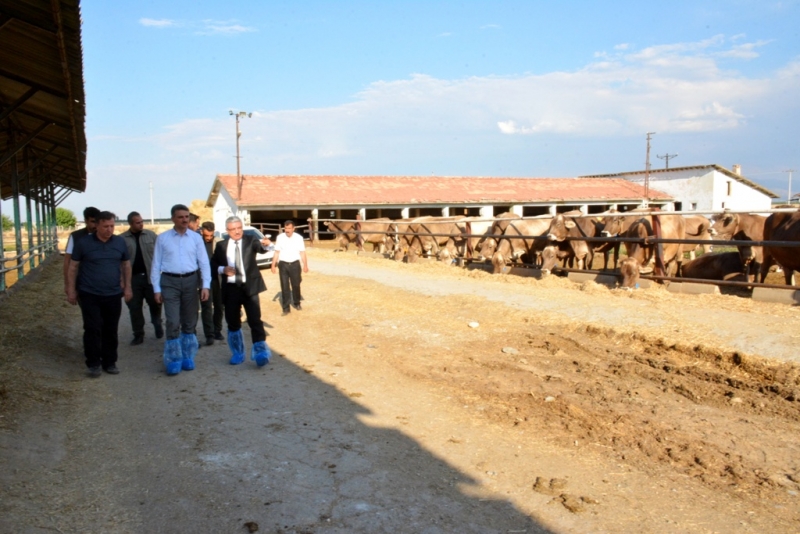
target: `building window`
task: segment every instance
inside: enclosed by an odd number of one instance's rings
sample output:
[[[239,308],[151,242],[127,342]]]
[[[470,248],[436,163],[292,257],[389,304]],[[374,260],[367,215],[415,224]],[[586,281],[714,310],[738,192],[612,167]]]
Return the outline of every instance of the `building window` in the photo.
[[[730,196],[731,196],[732,192],[732,181],[728,181],[727,184],[727,195]]]
[[[697,209],[697,203],[695,202],[691,203],[690,204],[690,210],[692,211],[696,211]]]
[[[721,205],[721,209],[725,209],[725,202],[722,202]]]

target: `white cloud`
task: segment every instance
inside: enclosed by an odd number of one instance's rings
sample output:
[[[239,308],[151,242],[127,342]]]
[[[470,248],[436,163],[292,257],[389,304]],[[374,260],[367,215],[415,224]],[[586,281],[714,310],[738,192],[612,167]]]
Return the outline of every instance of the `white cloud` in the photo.
[[[614,46],[614,50],[625,50],[629,49],[630,45],[627,43],[621,43]]]
[[[223,21],[205,20],[200,23],[200,29],[196,31],[197,34],[204,35],[212,35],[216,34],[233,35],[243,33],[247,33],[256,31],[256,28],[239,24],[237,21]]]
[[[242,25],[239,21],[235,20],[221,21],[208,19],[197,21],[178,21],[167,19],[159,19],[141,18],[138,22],[144,26],[156,28],[187,28],[191,30],[197,35],[234,35],[258,31],[255,27]]]
[[[178,25],[175,21],[167,19],[160,19],[140,18],[139,23],[144,26],[149,27],[164,28],[177,26]]]

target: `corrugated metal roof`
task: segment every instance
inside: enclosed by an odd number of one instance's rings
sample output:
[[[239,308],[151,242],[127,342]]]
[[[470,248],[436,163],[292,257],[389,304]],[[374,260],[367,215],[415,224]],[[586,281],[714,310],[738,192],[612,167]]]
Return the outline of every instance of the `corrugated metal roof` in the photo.
[[[511,178],[477,177],[401,176],[376,176],[244,175],[242,182],[241,200],[238,196],[237,177],[233,175],[218,175],[208,199],[208,204],[213,205],[222,186],[231,195],[240,207],[251,208],[265,206],[290,206],[297,207],[371,205],[427,205],[557,203],[573,203],[597,201],[612,203],[628,201],[640,201],[644,195],[644,187],[622,178]],[[669,195],[651,189],[651,200],[672,200]]]
[[[746,185],[761,192],[766,195],[772,198],[780,198],[775,193],[737,173],[716,164],[710,164],[708,165],[700,165],[694,166],[676,167],[668,169],[651,169],[649,174],[654,174],[667,173],[677,171],[685,171],[713,169]],[[619,177],[629,175],[641,175],[647,171],[642,170],[640,171],[635,171],[598,175],[589,175],[583,176],[580,178],[608,178]]]
[[[70,191],[84,191],[86,187],[86,150],[84,88],[79,0],[0,0],[0,117],[7,125],[0,132],[0,196],[6,198],[11,195],[11,153],[18,151],[18,172],[23,172],[25,168],[20,147],[25,144],[30,164],[40,160],[37,172],[44,172],[38,185],[52,183],[65,189],[64,197]]]

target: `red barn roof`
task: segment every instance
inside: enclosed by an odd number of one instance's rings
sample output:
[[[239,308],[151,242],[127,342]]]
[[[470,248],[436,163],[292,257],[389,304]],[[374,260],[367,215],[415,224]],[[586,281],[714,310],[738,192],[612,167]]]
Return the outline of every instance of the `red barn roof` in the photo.
[[[514,204],[560,202],[576,203],[598,201],[611,203],[627,201],[639,201],[644,198],[644,187],[622,178],[515,178],[416,176],[376,176],[242,175],[241,199],[239,199],[236,175],[217,175],[207,205],[213,205],[223,186],[239,207],[245,208],[272,207],[383,205],[409,205]],[[650,199],[655,200],[671,200],[670,195],[650,189]]]

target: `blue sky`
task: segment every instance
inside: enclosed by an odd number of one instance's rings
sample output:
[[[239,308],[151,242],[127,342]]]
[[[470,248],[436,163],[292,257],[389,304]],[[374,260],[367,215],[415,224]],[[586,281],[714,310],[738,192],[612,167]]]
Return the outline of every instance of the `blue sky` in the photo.
[[[235,173],[235,124],[229,109],[253,112],[240,125],[243,174],[331,174],[515,176],[571,176],[643,169],[646,132],[653,131],[652,166],[662,168],[655,154],[678,154],[671,166],[740,163],[746,176],[785,196],[789,168],[800,168],[798,125],[800,117],[800,6],[798,1],[695,0],[663,3],[566,1],[561,2],[519,1],[172,1],[82,1],[84,69],[87,102],[88,192],[71,195],[62,205],[79,213],[88,204],[124,215],[134,209],[150,216],[149,183],[153,181],[156,217],[165,216],[171,204],[207,197],[216,173]]]

